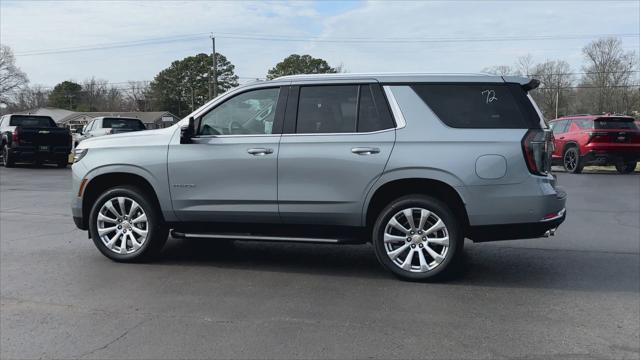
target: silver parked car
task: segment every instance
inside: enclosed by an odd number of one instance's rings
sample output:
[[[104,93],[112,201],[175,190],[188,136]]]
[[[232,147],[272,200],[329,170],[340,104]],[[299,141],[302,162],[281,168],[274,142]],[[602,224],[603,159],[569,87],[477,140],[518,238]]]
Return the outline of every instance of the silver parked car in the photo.
[[[460,258],[465,238],[480,241],[541,237],[553,232],[564,221],[566,195],[550,173],[552,138],[535,103],[527,93],[539,83],[526,78],[477,75],[365,74],[334,74],[289,76],[236,88],[202,106],[173,127],[86,140],[74,151],[72,212],[76,226],[87,231],[101,253],[116,261],[142,261],[160,252],[171,229],[172,237],[329,243],[371,243],[381,264],[400,278],[415,280],[440,277],[453,269]]]

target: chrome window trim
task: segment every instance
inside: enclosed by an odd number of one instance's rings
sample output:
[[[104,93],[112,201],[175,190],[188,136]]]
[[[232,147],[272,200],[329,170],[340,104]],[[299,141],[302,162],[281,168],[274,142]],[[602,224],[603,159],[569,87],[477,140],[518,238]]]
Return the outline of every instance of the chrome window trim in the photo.
[[[362,135],[382,133],[391,131],[395,131],[396,128],[390,128],[386,129],[368,132],[352,132],[330,133],[294,133],[282,134],[282,136],[288,136],[286,137],[295,136],[329,136],[352,135]]]
[[[248,137],[279,137],[283,134],[225,134],[221,135],[200,135],[192,137],[192,139],[200,139],[221,138],[227,138]]]
[[[389,85],[384,85],[383,88],[384,91],[391,108],[392,114],[396,122],[396,129],[403,129],[406,125],[406,121],[403,115],[398,103],[393,94]]]

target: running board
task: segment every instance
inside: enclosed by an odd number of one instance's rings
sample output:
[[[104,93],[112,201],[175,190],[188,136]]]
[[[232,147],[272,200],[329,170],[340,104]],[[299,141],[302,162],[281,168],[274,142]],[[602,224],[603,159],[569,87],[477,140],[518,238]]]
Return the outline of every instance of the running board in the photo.
[[[348,240],[344,240],[333,238],[302,237],[284,236],[271,236],[247,234],[203,233],[186,233],[173,230],[171,232],[171,236],[175,238],[192,239],[203,239],[201,238],[214,239],[243,240],[250,241],[290,242],[313,243],[331,243],[333,244],[350,242]]]

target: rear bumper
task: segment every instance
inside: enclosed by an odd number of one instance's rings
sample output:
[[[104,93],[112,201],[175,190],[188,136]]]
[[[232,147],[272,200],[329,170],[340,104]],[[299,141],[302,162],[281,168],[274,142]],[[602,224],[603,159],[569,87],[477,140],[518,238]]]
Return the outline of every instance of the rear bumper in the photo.
[[[566,217],[566,211],[563,211],[561,215],[553,219],[542,221],[535,223],[526,223],[514,224],[496,225],[474,226],[470,228],[467,237],[475,242],[484,242],[506,240],[521,239],[536,238],[543,237],[550,230],[558,228],[564,221]]]
[[[583,155],[581,159],[585,164],[598,164],[602,165],[609,164],[615,164],[619,162],[623,162],[640,161],[640,150],[633,149],[621,150],[602,150],[594,149],[590,150]]]
[[[32,161],[37,160],[46,160],[61,161],[67,159],[71,151],[71,147],[67,146],[50,146],[47,151],[39,151],[39,148],[36,146],[17,146],[9,149],[10,154],[18,161],[24,160],[28,160]]]

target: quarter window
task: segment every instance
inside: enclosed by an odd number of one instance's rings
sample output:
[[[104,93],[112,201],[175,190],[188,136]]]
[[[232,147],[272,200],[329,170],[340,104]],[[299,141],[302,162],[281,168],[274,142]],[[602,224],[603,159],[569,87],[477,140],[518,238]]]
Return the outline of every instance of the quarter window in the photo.
[[[362,85],[360,88],[360,94],[357,127],[357,132],[369,132],[393,128],[394,126],[393,122],[389,113],[388,107],[378,87],[367,85]]]
[[[528,121],[522,113],[510,88],[504,84],[491,83],[487,84],[423,84],[411,86],[418,95],[446,125],[456,128],[512,128],[523,129],[529,127]],[[525,105],[526,94],[520,90],[519,101]]]
[[[356,132],[358,85],[339,85],[337,86],[305,86],[300,88],[296,127],[296,133],[335,133]]]
[[[258,134],[272,134],[274,120],[279,93],[279,88],[270,88],[250,91],[240,94],[226,101],[205,114],[201,119],[199,130],[199,135],[235,135]]]

